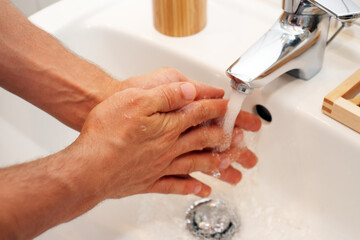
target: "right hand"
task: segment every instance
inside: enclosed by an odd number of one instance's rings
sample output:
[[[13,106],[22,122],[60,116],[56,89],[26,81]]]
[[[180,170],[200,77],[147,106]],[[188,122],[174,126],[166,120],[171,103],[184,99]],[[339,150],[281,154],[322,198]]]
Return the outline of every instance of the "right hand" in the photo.
[[[197,171],[209,172],[216,169],[229,167],[230,162],[221,162],[222,158],[221,154],[216,155],[204,150],[218,147],[225,137],[221,127],[216,125],[204,126],[199,124],[209,120],[224,117],[228,101],[223,99],[210,99],[194,101],[199,93],[193,83],[183,83],[179,82],[163,85],[149,90],[137,89],[128,89],[117,93],[98,105],[90,112],[79,137],[70,148],[81,153],[84,163],[79,163],[83,166],[81,170],[86,181],[95,190],[101,191],[103,199],[110,198],[119,198],[136,194],[154,192],[158,193],[195,194],[202,197],[209,196],[211,188],[188,175],[192,172]]]

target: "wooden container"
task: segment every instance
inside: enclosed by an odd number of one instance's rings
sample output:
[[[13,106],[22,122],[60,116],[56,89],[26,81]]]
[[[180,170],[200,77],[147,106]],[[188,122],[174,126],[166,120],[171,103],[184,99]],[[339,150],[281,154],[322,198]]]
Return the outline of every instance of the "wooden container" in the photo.
[[[343,82],[336,88],[327,95],[324,99],[322,108],[322,112],[338,121],[360,133],[360,69],[351,76]]]
[[[207,0],[153,0],[153,9],[154,25],[157,30],[162,33],[169,36],[178,37],[182,37],[192,35],[201,31],[206,25],[207,14],[206,8]]]

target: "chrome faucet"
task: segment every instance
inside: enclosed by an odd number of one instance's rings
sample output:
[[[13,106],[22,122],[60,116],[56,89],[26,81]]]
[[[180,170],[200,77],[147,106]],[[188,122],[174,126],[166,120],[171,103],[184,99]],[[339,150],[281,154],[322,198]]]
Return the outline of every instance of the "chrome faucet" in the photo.
[[[360,7],[355,4],[352,0],[283,0],[283,7],[284,11],[279,19],[265,35],[261,38],[236,61],[227,69],[226,73],[231,79],[231,86],[238,91],[245,93],[251,93],[254,88],[261,88],[273,80],[285,73],[301,79],[310,79],[320,71],[323,63],[324,54],[327,41],[330,21],[330,17],[333,17],[345,24],[349,24],[353,21],[360,17]]]

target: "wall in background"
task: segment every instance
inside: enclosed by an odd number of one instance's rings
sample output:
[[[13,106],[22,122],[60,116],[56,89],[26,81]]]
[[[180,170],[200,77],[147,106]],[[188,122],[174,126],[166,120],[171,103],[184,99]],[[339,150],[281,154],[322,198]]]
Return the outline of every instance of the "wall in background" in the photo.
[[[29,16],[45,7],[58,1],[60,0],[10,0],[25,16]]]
[[[58,0],[9,0],[27,17],[42,9],[54,3],[60,1]],[[280,9],[282,5],[282,0],[265,0],[273,3],[278,5]],[[360,5],[360,0],[352,0],[354,1],[358,4]],[[360,20],[359,20],[354,24],[359,25],[360,25]]]
[[[47,6],[56,2],[60,0],[9,0],[27,17],[42,9],[43,8],[47,7]],[[266,0],[272,2],[273,2],[281,7],[281,0]]]

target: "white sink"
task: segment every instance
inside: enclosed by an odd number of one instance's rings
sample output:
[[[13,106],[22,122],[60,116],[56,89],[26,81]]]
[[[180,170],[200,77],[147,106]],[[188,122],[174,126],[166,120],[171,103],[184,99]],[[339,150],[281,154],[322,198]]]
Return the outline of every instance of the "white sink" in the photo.
[[[360,135],[321,113],[321,107],[324,96],[360,67],[360,26],[355,26],[341,33],[327,49],[323,70],[310,81],[297,80],[289,76],[283,76],[261,90],[257,91],[245,101],[244,109],[252,112],[255,104],[261,104],[270,110],[273,120],[270,124],[264,123],[261,131],[249,144],[260,158],[256,169],[245,171],[242,182],[236,187],[230,186],[215,179],[195,174],[213,187],[213,196],[225,198],[237,211],[241,220],[240,231],[234,239],[267,239],[271,240],[306,239],[349,240],[360,239]],[[281,12],[280,2],[261,0],[244,1],[230,0],[209,0],[209,12],[207,28],[199,34],[184,38],[169,38],[155,31],[152,25],[151,0],[64,0],[34,15],[30,19],[40,27],[51,33],[73,51],[97,64],[119,79],[146,72],[165,66],[171,66],[180,70],[193,79],[206,82],[230,90],[229,81],[223,72],[234,61],[273,24]],[[192,239],[185,229],[184,221],[185,211],[197,198],[193,196],[169,196],[150,194],[106,201],[74,221],[52,228],[37,239]],[[5,166],[15,162],[27,161],[62,149],[77,137],[77,133],[61,124],[26,102],[0,89],[0,129],[2,133],[0,140],[0,165]]]

